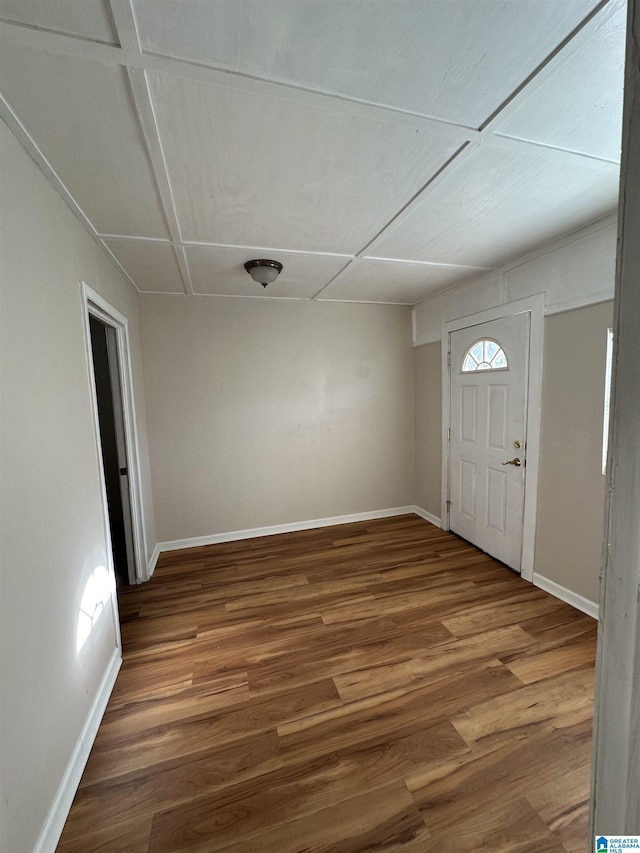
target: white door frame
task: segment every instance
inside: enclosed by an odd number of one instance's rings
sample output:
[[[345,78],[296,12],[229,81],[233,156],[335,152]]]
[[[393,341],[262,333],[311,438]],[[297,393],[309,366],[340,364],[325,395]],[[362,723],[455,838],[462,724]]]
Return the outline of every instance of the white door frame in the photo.
[[[533,578],[541,423],[543,351],[545,294],[536,295],[508,303],[471,315],[447,322],[442,325],[441,345],[442,349],[442,468],[441,519],[442,529],[449,530],[449,515],[447,509],[450,491],[450,443],[448,439],[450,427],[450,371],[449,358],[451,333],[472,326],[525,312],[530,313],[530,347],[528,371],[528,396],[526,420],[527,432],[526,465],[524,495],[524,513],[521,574],[523,579],[533,582]]]
[[[100,441],[100,431],[90,335],[89,316],[93,316],[109,327],[115,329],[122,398],[125,440],[129,480],[135,573],[135,582],[140,583],[149,580],[149,575],[146,557],[147,548],[141,487],[140,461],[133,391],[133,384],[128,329],[128,320],[85,283],[81,281],[86,350],[92,397],[94,422],[99,464],[103,487],[103,502],[109,551],[110,549],[110,531],[104,474]]]
[[[640,446],[637,441],[640,418],[640,385],[637,367],[640,356],[640,289],[638,285],[640,250],[637,237],[640,226],[640,114],[640,0],[630,0],[628,7],[627,45],[622,140],[621,185],[618,224],[618,246],[614,310],[614,364],[606,491],[606,517],[596,675],[590,835],[636,835],[640,830],[639,802],[640,798],[640,574],[640,533],[638,523],[640,512]]]

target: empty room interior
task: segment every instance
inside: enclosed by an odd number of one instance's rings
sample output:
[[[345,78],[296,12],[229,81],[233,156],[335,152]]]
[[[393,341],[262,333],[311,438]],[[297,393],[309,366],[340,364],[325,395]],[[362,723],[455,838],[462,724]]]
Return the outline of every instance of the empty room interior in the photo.
[[[632,732],[631,717],[606,705],[606,678],[636,679],[602,663],[628,635],[619,626],[604,642],[601,585],[606,525],[635,545],[605,506],[624,429],[612,452],[608,409],[636,399],[614,391],[639,335],[619,329],[621,284],[639,272],[626,258],[621,199],[638,205],[637,135],[638,68],[625,79],[625,50],[640,13],[615,0],[0,0],[2,469],[0,849],[8,853],[162,851],[273,853],[443,850],[568,853],[591,850],[591,832],[625,833],[637,791],[630,771],[614,783],[608,774],[624,735],[609,749],[608,719]],[[636,613],[624,583],[612,583],[606,618],[624,627]],[[594,696],[603,758],[593,765]]]

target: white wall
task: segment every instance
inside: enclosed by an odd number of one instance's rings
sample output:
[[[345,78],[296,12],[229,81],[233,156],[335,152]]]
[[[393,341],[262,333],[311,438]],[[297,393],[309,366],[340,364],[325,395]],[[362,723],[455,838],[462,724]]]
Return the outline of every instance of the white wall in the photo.
[[[433,297],[416,306],[414,320],[416,372],[420,376],[434,376],[441,363],[441,327],[444,322],[537,293],[546,293],[545,350],[543,381],[541,457],[534,581],[556,584],[596,605],[597,601],[603,525],[603,479],[600,473],[606,334],[610,318],[615,275],[616,217],[610,217],[526,255],[497,270]],[[426,402],[429,382],[417,383],[416,416],[417,456],[416,497],[435,506],[435,495],[440,491],[441,424],[432,417],[433,401]],[[578,346],[590,347],[582,372]],[[574,403],[562,406],[570,398]]]
[[[292,301],[146,296],[141,302],[141,328],[158,540],[174,541],[242,530],[410,505],[414,498],[414,380],[409,307]]]
[[[545,343],[542,412],[542,434],[539,473],[539,493],[535,553],[535,571],[537,575],[569,589],[588,601],[598,602],[604,526],[605,478],[602,473],[602,443],[607,332],[612,323],[612,303],[608,302],[547,317],[545,321]]]
[[[2,471],[0,601],[1,694],[0,701],[0,849],[12,853],[32,851],[44,825],[105,673],[117,658],[116,625],[108,604],[82,650],[77,653],[76,636],[80,602],[87,579],[97,566],[106,564],[106,545],[96,439],[93,420],[80,285],[82,278],[129,319],[138,421],[145,480],[143,484],[148,542],[155,543],[148,467],[136,294],[111,264],[0,121],[1,226],[0,235],[2,433],[0,445],[0,462]]]

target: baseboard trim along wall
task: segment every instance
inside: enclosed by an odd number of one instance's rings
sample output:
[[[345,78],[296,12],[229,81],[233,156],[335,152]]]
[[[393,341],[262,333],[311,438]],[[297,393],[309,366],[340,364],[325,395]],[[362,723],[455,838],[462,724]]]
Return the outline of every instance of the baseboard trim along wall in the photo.
[[[34,849],[34,853],[51,853],[55,850],[61,835],[88,759],[122,662],[120,650],[115,648],[113,654],[108,664],[89,713],[68,764],[44,825]]]
[[[323,527],[409,514],[414,514],[441,528],[441,519],[416,505],[380,510],[264,527],[239,530],[199,537],[161,542],[156,545],[149,567],[149,577],[154,570],[160,553],[221,543],[291,532],[295,532]],[[534,585],[544,590],[593,618],[598,619],[599,608],[598,604],[547,578],[534,572],[533,577]]]
[[[415,505],[413,508],[414,513],[438,527],[441,528],[441,519],[427,511]]]
[[[406,506],[311,520],[250,529],[239,530],[199,537],[161,542],[155,547],[159,553],[221,543],[272,535],[289,532],[297,532],[311,529],[409,514],[416,514],[440,527],[440,520],[413,505]]]
[[[160,548],[158,544],[156,544],[152,553],[151,557],[148,562],[147,573],[147,579],[150,579],[153,574],[155,570],[160,553]]]
[[[599,604],[590,600],[551,580],[534,572],[533,577],[533,584],[538,587],[567,603],[595,619],[599,619]]]

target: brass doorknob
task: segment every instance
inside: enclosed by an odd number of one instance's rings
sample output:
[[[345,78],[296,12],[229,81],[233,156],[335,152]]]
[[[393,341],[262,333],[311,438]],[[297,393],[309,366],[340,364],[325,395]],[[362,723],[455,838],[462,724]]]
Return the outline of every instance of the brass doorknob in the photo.
[[[520,467],[521,463],[520,459],[516,457],[516,458],[513,459],[505,462],[500,463],[503,465],[512,465],[516,467]]]

